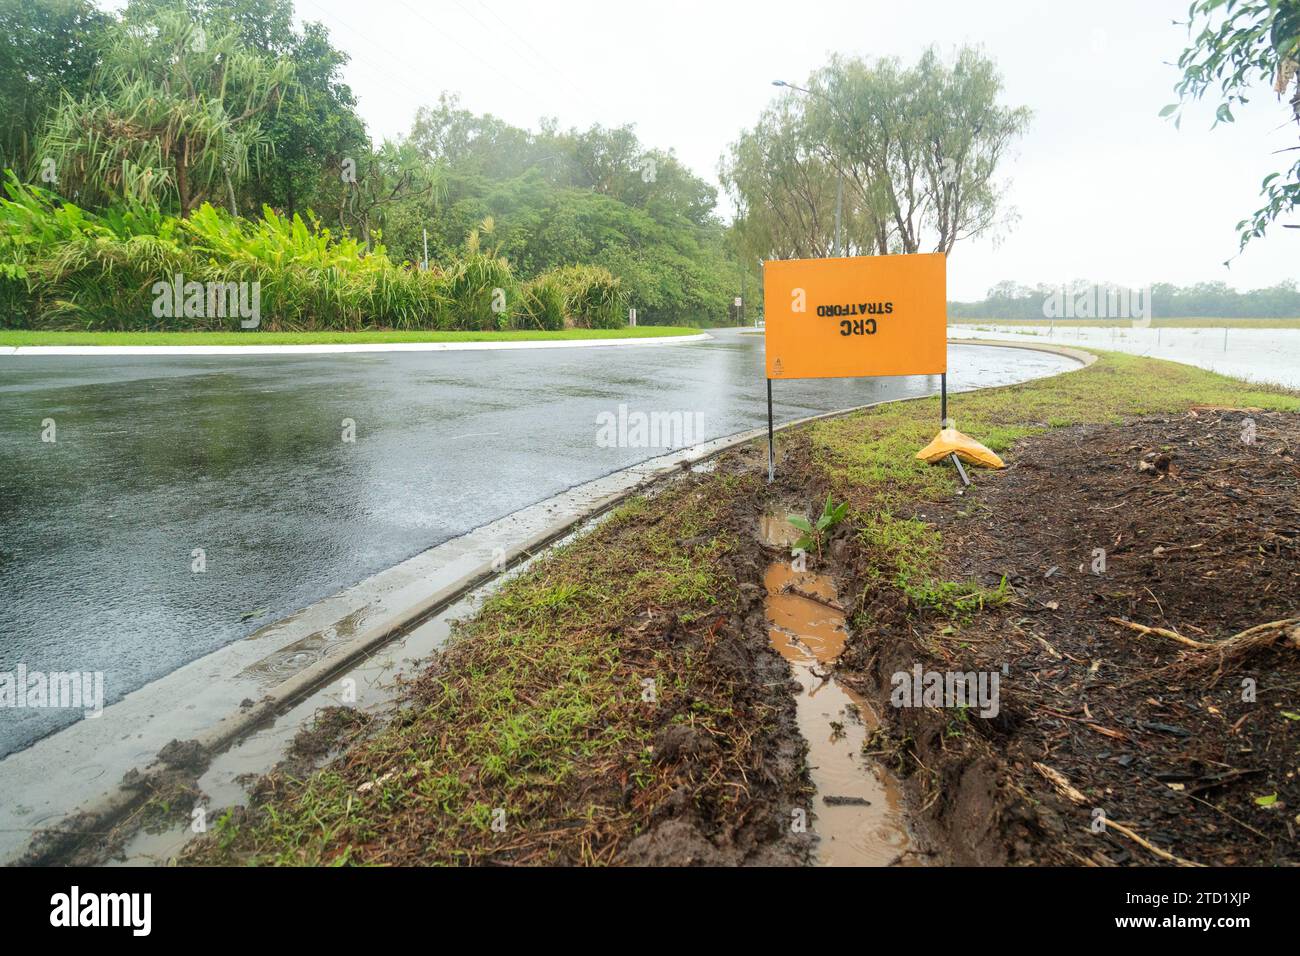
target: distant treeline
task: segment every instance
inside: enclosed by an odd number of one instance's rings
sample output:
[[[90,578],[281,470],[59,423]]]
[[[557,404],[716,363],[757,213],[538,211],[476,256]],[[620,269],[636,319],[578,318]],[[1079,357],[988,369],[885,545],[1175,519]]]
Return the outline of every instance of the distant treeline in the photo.
[[[1205,282],[1184,288],[1170,283],[1155,283],[1150,286],[1151,311],[1154,317],[1275,318],[1300,317],[1300,288],[1294,280],[1287,280],[1271,287],[1240,292],[1221,282]],[[948,302],[948,316],[953,319],[1034,319],[1046,321],[1045,302],[1061,294],[1062,288],[1045,285],[1026,286],[1007,281],[994,286],[981,302]],[[1064,287],[1067,296],[1088,288],[1089,283],[1074,282]],[[1097,284],[1099,289],[1107,288],[1106,284]]]

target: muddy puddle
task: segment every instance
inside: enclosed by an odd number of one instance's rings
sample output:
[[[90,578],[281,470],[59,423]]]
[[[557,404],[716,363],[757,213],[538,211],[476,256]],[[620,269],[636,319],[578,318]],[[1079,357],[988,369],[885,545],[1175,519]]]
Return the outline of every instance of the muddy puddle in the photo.
[[[806,556],[803,567],[789,556],[773,563],[765,570],[766,610],[771,645],[788,661],[800,689],[796,697],[798,727],[809,746],[808,761],[816,793],[812,809],[811,829],[818,834],[817,857],[819,865],[840,866],[885,865],[913,860],[903,819],[899,783],[883,768],[862,755],[863,745],[879,721],[867,701],[835,679],[830,673],[847,640],[846,612],[831,576],[816,571],[816,554]],[[788,552],[801,533],[787,522],[784,510],[763,516],[759,528],[764,543]]]

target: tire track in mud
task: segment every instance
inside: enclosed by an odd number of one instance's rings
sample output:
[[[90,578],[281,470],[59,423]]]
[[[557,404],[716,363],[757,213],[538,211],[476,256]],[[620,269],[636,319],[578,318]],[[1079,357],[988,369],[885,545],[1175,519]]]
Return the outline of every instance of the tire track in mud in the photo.
[[[806,569],[807,555],[771,563],[764,573],[766,615],[771,646],[788,662],[798,690],[795,696],[798,729],[807,743],[809,773],[817,792],[813,829],[819,837],[815,858],[821,866],[880,866],[899,862],[912,846],[903,818],[901,788],[890,772],[863,756],[864,745],[880,722],[869,702],[821,668],[831,668],[843,650],[848,636],[844,607],[839,603],[835,583],[830,575]],[[801,535],[781,514],[770,512],[759,521],[763,544],[788,552]]]

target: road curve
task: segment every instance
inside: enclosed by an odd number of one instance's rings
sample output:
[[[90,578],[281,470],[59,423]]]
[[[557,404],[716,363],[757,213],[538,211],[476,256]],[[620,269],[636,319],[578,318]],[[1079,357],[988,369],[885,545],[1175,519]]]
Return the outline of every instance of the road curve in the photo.
[[[599,415],[678,412],[692,425],[691,444],[743,431],[765,421],[761,337],[721,329],[708,341],[668,347],[287,357],[85,357],[0,359],[0,636],[8,669],[104,671],[108,703],[186,664],[433,546],[576,485],[662,454],[663,447],[610,447],[599,439]],[[777,420],[936,391],[936,376],[776,383]],[[1023,351],[953,346],[950,377],[954,390],[1011,383],[1071,367],[1070,359]],[[81,716],[79,710],[7,710],[0,718],[0,757]],[[55,424],[55,442],[41,441],[48,420]]]

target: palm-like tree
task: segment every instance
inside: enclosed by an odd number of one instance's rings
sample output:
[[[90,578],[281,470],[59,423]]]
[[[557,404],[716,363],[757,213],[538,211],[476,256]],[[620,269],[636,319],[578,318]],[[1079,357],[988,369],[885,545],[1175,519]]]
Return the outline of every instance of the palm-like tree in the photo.
[[[210,39],[204,28],[178,12],[165,12],[148,26],[126,25],[106,57],[96,91],[78,100],[66,99],[50,119],[36,153],[37,162],[53,158],[64,193],[77,192],[82,202],[110,204],[122,199],[160,205],[175,203],[182,216],[222,193],[236,213],[234,188],[272,148],[259,119],[277,107],[292,79],[292,66],[285,61],[270,62],[242,48],[234,31]]]

